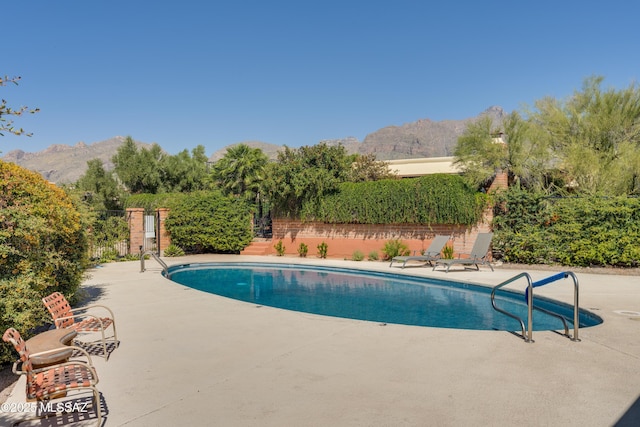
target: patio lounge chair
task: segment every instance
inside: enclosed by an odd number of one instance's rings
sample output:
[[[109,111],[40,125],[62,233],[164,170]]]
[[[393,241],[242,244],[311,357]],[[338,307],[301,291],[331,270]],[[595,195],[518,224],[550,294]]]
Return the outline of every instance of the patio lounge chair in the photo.
[[[448,259],[440,259],[436,261],[433,270],[434,270],[439,266],[446,266],[446,271],[447,273],[452,265],[462,265],[466,267],[468,265],[474,265],[478,271],[479,269],[479,265],[488,265],[493,272],[493,268],[489,261],[489,249],[491,244],[493,233],[479,233],[473,246],[468,258]]]
[[[407,261],[416,261],[425,263],[419,266],[429,265],[433,265],[433,262],[440,258],[440,255],[443,248],[449,240],[449,236],[445,235],[436,235],[423,255],[403,256],[396,256],[391,260],[390,267],[392,266],[394,262],[402,262],[402,268],[405,268]]]
[[[113,336],[114,348],[118,346],[117,336],[114,315],[112,311],[107,307],[103,305],[92,305],[75,309],[72,309],[64,296],[60,292],[55,292],[50,295],[42,299],[43,302],[53,319],[56,328],[66,328],[74,330],[80,333],[85,332],[101,332],[102,337],[101,341],[105,359],[108,360],[109,354],[107,350],[107,344],[105,336],[105,330],[111,325],[113,329]],[[102,308],[109,312],[110,317],[99,317],[85,312],[93,308]]]
[[[2,337],[5,342],[12,344],[19,355],[19,360],[13,364],[13,373],[26,375],[26,402],[42,402],[44,406],[37,406],[35,417],[30,419],[37,419],[49,417],[57,412],[65,412],[70,408],[84,408],[85,404],[79,404],[81,393],[90,392],[92,396],[94,413],[96,413],[98,427],[102,424],[101,404],[99,392],[95,386],[98,382],[97,374],[91,362],[90,356],[79,348],[73,348],[87,356],[87,363],[77,360],[64,362],[37,369],[33,367],[32,360],[38,356],[44,356],[49,353],[59,351],[59,348],[39,353],[30,353],[26,343],[14,328],[8,328]],[[68,401],[53,404],[50,400],[69,397]],[[89,419],[82,409],[77,415],[83,419]],[[73,396],[67,396],[72,391],[79,391]],[[18,424],[29,420],[21,420]],[[54,422],[52,425],[61,425]]]

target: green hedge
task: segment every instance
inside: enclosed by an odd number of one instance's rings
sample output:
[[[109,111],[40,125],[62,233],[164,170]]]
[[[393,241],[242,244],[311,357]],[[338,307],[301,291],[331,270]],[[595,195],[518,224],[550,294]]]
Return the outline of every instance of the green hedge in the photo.
[[[332,223],[386,224],[399,223],[424,224],[453,224],[474,225],[481,220],[483,211],[487,204],[486,194],[479,193],[465,183],[460,176],[440,174],[401,180],[385,180],[354,183],[349,182],[340,184],[338,192],[323,197],[319,203],[307,202],[302,209],[302,218],[308,220],[316,220]]]
[[[495,233],[493,244],[494,252],[508,262],[525,263],[561,264],[568,266],[605,266],[636,267],[640,265],[640,202],[638,198],[617,197],[612,198],[592,197],[546,198],[541,195],[529,194],[516,190],[512,190],[502,196],[497,205],[493,225]]]
[[[125,203],[125,208],[144,208],[146,212],[153,212],[157,209],[162,208],[169,208],[172,204],[179,203],[183,198],[188,197],[189,193],[165,193],[153,194],[146,193],[142,194],[136,194],[128,197]]]
[[[253,236],[251,228],[251,209],[246,202],[239,198],[228,197],[219,192],[192,192],[170,202],[169,206],[170,210],[165,225],[171,237],[171,242],[186,251],[193,253],[238,253],[251,242]]]

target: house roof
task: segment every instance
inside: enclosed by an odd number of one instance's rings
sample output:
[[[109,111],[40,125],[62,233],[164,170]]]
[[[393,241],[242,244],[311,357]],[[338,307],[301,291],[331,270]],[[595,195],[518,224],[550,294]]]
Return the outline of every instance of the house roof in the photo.
[[[454,157],[436,157],[432,158],[416,158],[385,161],[389,164],[389,169],[394,172],[400,177],[414,177],[440,173],[453,174],[459,174],[462,172],[457,166],[453,165]]]

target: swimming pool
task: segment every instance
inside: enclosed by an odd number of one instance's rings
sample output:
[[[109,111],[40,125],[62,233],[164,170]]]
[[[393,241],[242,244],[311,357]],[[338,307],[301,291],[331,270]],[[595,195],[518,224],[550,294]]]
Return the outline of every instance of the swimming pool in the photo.
[[[220,262],[177,265],[169,267],[168,274],[171,280],[194,289],[254,304],[322,315],[386,323],[461,329],[517,331],[521,329],[518,322],[494,310],[490,301],[491,288],[466,283],[389,273],[295,264],[241,263]],[[526,319],[527,308],[522,294],[506,290],[497,296],[500,306]],[[535,310],[534,315],[534,330],[563,330],[562,321]],[[564,315],[571,321],[573,314],[573,306],[536,296],[536,302],[545,308]],[[580,327],[593,326],[603,322],[601,318],[585,310],[580,310]]]

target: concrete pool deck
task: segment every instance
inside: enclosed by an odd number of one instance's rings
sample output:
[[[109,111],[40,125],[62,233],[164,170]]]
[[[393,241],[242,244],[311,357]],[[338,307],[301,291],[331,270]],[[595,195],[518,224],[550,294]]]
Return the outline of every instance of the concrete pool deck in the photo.
[[[150,259],[143,274],[139,262],[111,263],[92,270],[83,286],[98,302],[114,309],[121,346],[112,353],[108,362],[97,356],[93,358],[100,380],[98,386],[103,398],[104,426],[375,426],[560,425],[591,426],[640,425],[640,276],[576,273],[580,283],[580,306],[604,318],[602,325],[580,330],[581,342],[574,342],[554,332],[534,332],[535,343],[527,343],[509,332],[460,330],[373,323],[294,312],[236,301],[190,289],[163,278],[158,264]],[[249,256],[203,255],[164,259],[169,264],[217,261],[255,261],[318,264],[392,272],[495,285],[525,270],[536,280],[550,275],[551,271],[482,268],[478,271],[434,271],[429,268],[389,268],[388,263]],[[535,293],[573,303],[573,282],[568,280],[537,289]],[[6,403],[24,402],[24,378],[20,380]],[[20,416],[0,411],[0,426]]]

